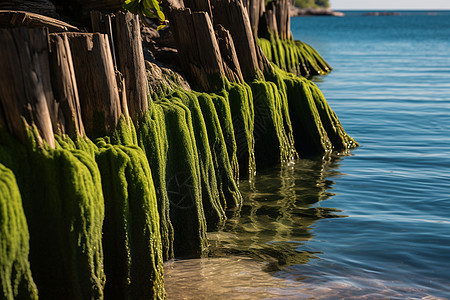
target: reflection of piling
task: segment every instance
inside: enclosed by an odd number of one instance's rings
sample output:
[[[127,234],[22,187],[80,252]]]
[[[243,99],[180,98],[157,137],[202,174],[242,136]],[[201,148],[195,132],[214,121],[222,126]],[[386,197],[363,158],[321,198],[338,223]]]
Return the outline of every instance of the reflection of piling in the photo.
[[[213,243],[213,255],[218,256],[229,254],[240,256],[244,255],[260,259],[269,263],[268,270],[275,271],[282,267],[297,264],[307,263],[310,259],[316,258],[314,254],[301,249],[303,244],[314,237],[311,231],[311,227],[316,221],[326,218],[345,217],[335,214],[338,210],[317,205],[333,195],[328,191],[334,183],[329,179],[331,175],[335,176],[336,160],[317,159],[315,160],[302,160],[294,166],[288,167],[281,166],[278,173],[263,174],[256,177],[253,187],[241,184],[244,200],[243,208],[237,219],[229,223],[222,231],[210,236]]]

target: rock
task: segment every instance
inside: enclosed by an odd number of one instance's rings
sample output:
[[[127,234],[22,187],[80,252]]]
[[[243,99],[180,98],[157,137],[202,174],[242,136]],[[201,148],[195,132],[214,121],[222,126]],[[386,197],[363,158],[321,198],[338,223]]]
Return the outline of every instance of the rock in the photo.
[[[292,5],[291,4],[290,11],[290,15],[291,17],[302,16],[335,16],[340,17],[344,16],[344,13],[334,11],[328,8],[299,8]]]

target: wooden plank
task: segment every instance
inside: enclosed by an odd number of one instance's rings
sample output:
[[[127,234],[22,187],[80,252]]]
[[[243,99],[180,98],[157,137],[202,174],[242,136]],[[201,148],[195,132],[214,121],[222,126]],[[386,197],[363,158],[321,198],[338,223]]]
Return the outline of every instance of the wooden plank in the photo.
[[[212,25],[209,15],[205,12],[196,12],[192,13],[192,17],[196,36],[196,41],[199,53],[199,58],[200,62],[204,69],[207,74],[223,74],[222,60],[219,48]]]
[[[290,9],[290,2],[287,0],[277,0],[275,1],[276,11],[276,16],[278,31],[279,35],[281,39],[287,39],[291,38],[290,25],[290,17],[289,13]]]
[[[195,62],[199,60],[197,48],[197,44],[191,41],[196,41],[196,37],[193,22],[190,16],[190,9],[175,9],[169,11],[168,15],[176,42],[180,59],[183,69],[189,72],[190,68],[190,63]]]
[[[41,15],[34,13],[22,11],[0,10],[0,27],[7,28],[20,27],[24,26],[29,28],[46,27],[49,29],[49,32],[64,32],[73,31],[77,32],[80,31],[78,28],[65,22],[46,16]]]
[[[262,16],[265,10],[265,1],[263,0],[246,0],[242,2],[247,11],[250,21],[251,27],[255,37],[258,36],[258,31],[260,19]]]
[[[56,8],[52,1],[48,0],[9,0],[7,1],[0,1],[0,10],[8,10],[19,11],[30,12],[41,15],[46,16],[53,18],[58,18],[58,14],[56,12]]]
[[[212,12],[211,5],[209,0],[184,0],[184,7],[188,8],[193,12],[203,12],[201,11],[208,13],[209,16],[212,22]]]

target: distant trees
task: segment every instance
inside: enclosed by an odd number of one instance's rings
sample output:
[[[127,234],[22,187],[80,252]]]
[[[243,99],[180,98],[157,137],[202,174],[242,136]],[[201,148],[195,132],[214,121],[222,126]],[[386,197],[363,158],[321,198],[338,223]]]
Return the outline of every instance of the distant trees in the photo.
[[[323,7],[327,8],[330,6],[329,1],[330,0],[294,0],[294,5],[301,8],[312,8]]]

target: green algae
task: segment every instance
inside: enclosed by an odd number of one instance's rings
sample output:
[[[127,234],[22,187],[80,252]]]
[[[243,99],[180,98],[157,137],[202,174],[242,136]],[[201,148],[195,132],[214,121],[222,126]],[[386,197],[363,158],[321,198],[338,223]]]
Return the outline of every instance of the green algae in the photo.
[[[105,271],[107,278],[105,289],[105,296],[109,298],[122,299],[158,299],[166,297],[163,287],[162,253],[159,232],[159,219],[156,203],[156,196],[148,163],[145,155],[141,149],[135,146],[113,145],[98,141],[99,151],[97,159],[102,175],[102,184],[105,197],[105,215],[103,243],[105,255]]]
[[[103,244],[105,256],[105,271],[107,278],[105,289],[106,298],[129,299],[158,299],[165,298],[165,292],[163,286],[163,253],[161,245],[160,226],[156,195],[151,172],[147,158],[143,150],[137,146],[137,135],[132,124],[127,123],[125,118],[121,118],[119,125],[111,138],[98,139],[96,143],[98,150],[96,158],[101,174],[103,193],[105,197],[105,219],[103,227]]]
[[[286,96],[283,92],[283,86],[278,87],[274,82],[257,80],[251,83],[253,94],[253,100],[255,109],[254,130],[256,164],[263,168],[271,166],[277,163],[289,163],[294,157],[296,152],[293,146],[293,142],[291,139],[291,128],[290,119],[286,117],[285,111],[287,110]]]
[[[225,94],[228,100],[232,117],[232,121],[237,149],[237,153],[236,153],[239,165],[239,172],[240,176],[245,177],[252,180],[256,173],[256,165],[254,149],[255,142],[253,134],[254,126],[254,109],[252,92],[250,86],[246,84],[234,83],[230,82],[226,87],[226,91]]]
[[[271,34],[268,39],[260,38],[257,41],[267,58],[281,69],[294,74],[307,77],[315,75],[323,75],[329,73],[332,69],[328,63],[324,60],[316,50],[309,45],[303,42],[294,40],[282,40],[275,34]]]
[[[163,255],[163,260],[167,260],[174,257],[173,243],[174,237],[174,230],[170,220],[169,209],[170,205],[166,187],[166,169],[168,145],[165,123],[165,118],[163,109],[158,105],[152,105],[149,111],[145,113],[137,123],[138,146],[145,152],[152,171],[152,176],[155,188],[157,202],[160,221],[160,231]]]
[[[40,148],[36,131],[30,137],[30,146],[24,147],[2,138],[2,143],[7,145],[0,145],[0,161],[6,160],[22,178],[21,194],[26,195],[24,205],[28,222],[30,226],[31,246],[30,259],[32,271],[36,273],[35,280],[42,298],[59,299],[102,299],[106,279],[105,296],[113,298],[142,299],[158,299],[165,298],[163,283],[161,242],[159,236],[159,219],[156,204],[156,196],[147,159],[143,151],[135,145],[111,145],[111,141],[118,143],[137,143],[137,136],[133,127],[122,120],[113,136],[97,140],[98,146],[86,138],[78,137],[73,140],[66,136],[56,136],[56,149]],[[25,147],[25,159],[14,159],[14,152]],[[119,252],[125,248],[127,252],[122,256],[116,256],[115,251]],[[126,230],[120,230],[120,224],[126,224]],[[123,203],[126,203],[126,210],[120,211]],[[103,224],[104,234],[102,241],[102,228]],[[119,226],[119,230],[115,230],[114,226]],[[106,252],[103,260],[103,248]],[[114,285],[118,282],[124,285]]]
[[[289,101],[289,110],[292,122],[294,139],[296,148],[299,153],[300,157],[319,155],[323,155],[330,152],[332,148],[332,144],[328,137],[327,133],[323,126],[319,113],[315,104],[313,96],[306,79],[298,77],[292,76],[290,77],[286,77],[285,81],[287,86],[287,93]]]
[[[198,101],[201,108],[201,112],[204,118],[206,126],[210,149],[212,155],[221,205],[226,210],[240,208],[243,201],[242,197],[238,189],[231,163],[229,157],[225,140],[222,129],[221,123],[214,104],[214,100],[219,96],[203,93],[198,95]],[[219,101],[224,100],[222,96]],[[236,156],[233,157],[238,161],[237,160]]]
[[[337,116],[328,104],[324,96],[320,90],[313,82],[309,81],[308,83],[310,87],[313,97],[324,127],[331,142],[333,146],[333,152],[334,152],[340,155],[349,155],[349,150],[360,146],[357,142],[346,133]]]
[[[171,95],[176,99],[180,99],[182,104],[190,111],[198,157],[201,185],[202,188],[201,193],[202,202],[207,225],[207,231],[213,231],[224,225],[226,218],[224,210],[225,208],[220,201],[219,193],[214,165],[211,151],[204,117],[200,107],[199,101],[196,95],[191,92],[187,93],[180,90]],[[208,123],[208,128],[215,125]]]
[[[226,91],[222,91],[222,95],[214,94],[208,94],[213,102],[215,110],[216,110],[222,133],[222,135],[226,145],[226,150],[228,155],[228,159],[231,165],[231,170],[234,181],[237,183],[239,182],[239,165],[237,157],[237,147],[232,119],[231,111]]]
[[[122,115],[117,125],[116,129],[110,136],[110,141],[112,144],[123,145],[133,145],[137,146],[138,144],[137,139],[137,135],[135,127],[133,123],[128,119],[127,119]]]
[[[174,248],[175,256],[180,257],[196,257],[203,256],[207,252],[206,231],[206,223],[204,215],[202,200],[201,188],[200,168],[191,115],[189,109],[181,103],[180,99],[172,98],[169,100],[163,99],[154,103],[154,105],[160,105],[163,110],[167,136],[168,145],[166,171],[166,181],[167,189],[170,205],[170,217],[174,230]]]
[[[0,297],[3,299],[38,299],[38,292],[33,280],[28,258],[29,250],[29,232],[23,208],[20,192],[14,175],[11,170],[0,164],[0,257]]]
[[[348,150],[358,146],[358,143],[351,138],[344,130],[337,117],[316,85],[309,80],[283,71],[274,67],[277,76],[283,80],[286,86],[287,95],[289,106],[289,112],[292,123],[293,135],[296,149],[301,157],[320,155],[326,155],[332,152],[336,154],[349,154]]]
[[[26,177],[21,180],[28,183],[20,186],[25,212],[30,233],[30,264],[39,293],[42,298],[87,299],[99,299],[103,297],[103,289],[105,278],[103,270],[102,227],[104,212],[103,197],[98,169],[91,156],[79,150],[73,149],[65,149],[59,145],[55,150],[45,146],[39,148],[38,133],[34,130],[29,130],[28,159],[22,162],[22,168],[26,168],[29,172],[16,173]]]

